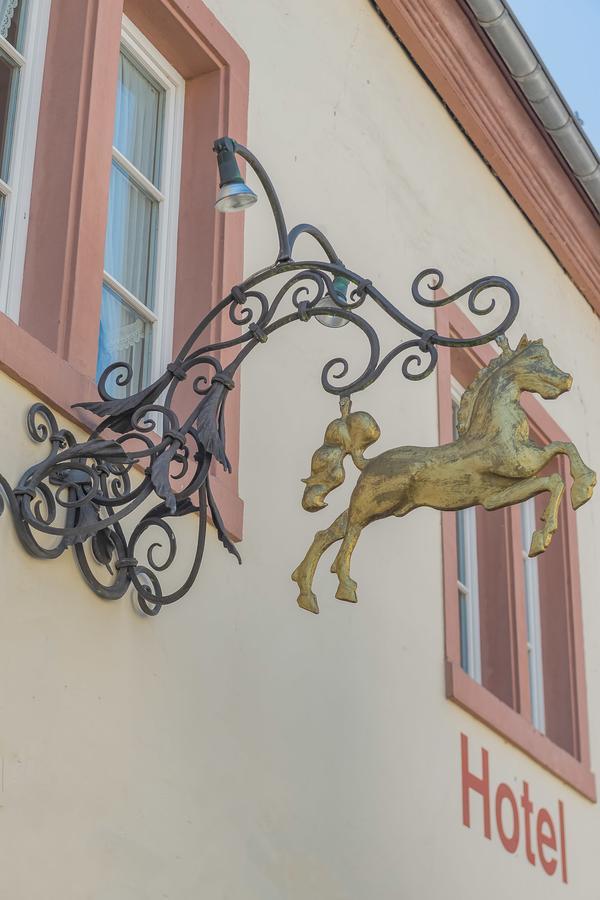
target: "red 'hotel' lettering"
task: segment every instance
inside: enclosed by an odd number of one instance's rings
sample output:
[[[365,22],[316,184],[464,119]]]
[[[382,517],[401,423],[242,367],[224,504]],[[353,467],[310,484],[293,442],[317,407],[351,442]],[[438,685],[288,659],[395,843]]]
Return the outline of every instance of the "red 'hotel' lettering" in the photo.
[[[557,872],[560,857],[560,869],[563,882],[567,884],[567,872],[564,809],[562,801],[558,800],[558,832],[550,811],[541,807],[536,815],[530,796],[528,783],[523,781],[522,792],[518,802],[511,788],[504,782],[497,786],[494,797],[496,831],[504,848],[512,854],[518,850],[523,833],[525,856],[531,865],[536,866],[538,861],[546,874],[552,876]],[[471,827],[471,807],[472,795],[477,795],[482,804],[483,818],[483,831],[486,838],[492,839],[490,768],[488,751],[482,748],[480,774],[475,774],[469,767],[469,745],[467,735],[461,734],[462,807],[463,825]],[[522,810],[522,824],[519,810],[519,803]],[[533,840],[535,834],[535,849]]]

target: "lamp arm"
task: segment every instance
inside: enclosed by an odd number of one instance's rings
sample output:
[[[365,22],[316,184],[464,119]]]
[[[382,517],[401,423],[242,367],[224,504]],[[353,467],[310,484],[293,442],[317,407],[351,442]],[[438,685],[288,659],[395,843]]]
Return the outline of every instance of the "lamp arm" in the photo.
[[[320,229],[313,225],[307,223],[303,223],[295,226],[290,232],[288,237],[290,253],[293,251],[294,245],[298,237],[302,234],[306,233],[314,238],[324,251],[332,264],[342,265],[341,261],[330,242]]]
[[[255,155],[245,146],[230,138],[221,138],[216,144],[228,139],[233,144],[233,151],[248,163],[257,176],[264,190],[271,207],[277,231],[279,243],[279,251],[276,262],[282,262],[290,260],[291,256],[290,242],[288,236],[288,232],[282,207],[272,182],[265,169]]]

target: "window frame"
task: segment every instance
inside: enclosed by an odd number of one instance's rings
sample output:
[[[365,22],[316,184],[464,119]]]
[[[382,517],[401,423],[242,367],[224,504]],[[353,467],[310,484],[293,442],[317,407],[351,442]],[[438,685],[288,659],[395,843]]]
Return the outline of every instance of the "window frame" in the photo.
[[[103,281],[120,299],[149,325],[151,334],[150,365],[143,364],[145,371],[141,374],[147,384],[157,378],[171,359],[173,343],[180,185],[181,181],[185,92],[185,80],[131,20],[124,15],[122,20],[121,49],[164,90],[164,116],[162,125],[159,188],[142,174],[113,144],[111,164],[115,163],[123,169],[142,190],[158,203],[155,255],[153,270],[152,307],[148,306],[103,268]]]
[[[190,326],[215,307],[229,289],[243,279],[244,251],[244,216],[222,216],[213,208],[219,179],[211,144],[215,136],[229,134],[246,144],[249,89],[249,60],[242,48],[202,0],[113,0],[63,0],[51,3],[35,153],[28,231],[18,323],[0,311],[0,369],[72,422],[91,432],[98,426],[97,418],[72,404],[97,401],[96,370],[108,193],[107,188],[114,128],[116,85],[123,13],[183,76],[186,84],[173,337],[176,348],[189,336]],[[240,392],[239,387],[228,399],[225,416],[233,475],[217,468],[211,485],[231,539],[242,539],[244,504],[239,495],[238,472],[240,420]],[[229,340],[239,328],[228,320],[213,324],[214,340]],[[194,399],[191,380],[180,388],[183,405]]]
[[[29,214],[42,86],[45,61],[51,0],[30,0],[26,11],[25,38],[22,52],[17,51],[4,37],[0,36],[0,49],[19,66],[15,120],[10,159],[10,176],[8,182],[1,182],[0,191],[6,202],[0,246],[0,311],[16,322],[19,318],[21,294],[28,230]]]
[[[514,677],[517,690],[517,709],[512,708],[468,675],[461,667],[458,607],[456,600],[457,571],[456,518],[453,512],[442,512],[442,529],[446,696],[498,733],[587,798],[596,802],[595,775],[591,772],[577,537],[575,514],[565,496],[564,506],[565,582],[570,642],[569,659],[574,698],[574,718],[577,730],[574,743],[578,756],[573,756],[535,728],[532,722],[528,670],[524,593],[524,569],[515,565],[509,587],[509,600],[515,620]],[[447,443],[453,440],[451,381],[453,376],[468,384],[477,369],[488,364],[495,354],[489,345],[441,353],[437,369],[439,443]],[[556,440],[569,441],[568,437],[532,395],[524,393],[520,401],[536,431],[547,441]],[[462,338],[475,338],[479,334],[465,314],[455,306],[436,309],[436,329],[441,333]],[[520,509],[518,505],[509,508],[509,539],[513,560],[521,560],[520,529]]]

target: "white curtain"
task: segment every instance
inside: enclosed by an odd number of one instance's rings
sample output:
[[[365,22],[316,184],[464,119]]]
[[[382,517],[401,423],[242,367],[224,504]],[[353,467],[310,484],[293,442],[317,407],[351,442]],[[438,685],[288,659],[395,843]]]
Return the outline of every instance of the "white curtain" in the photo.
[[[105,270],[124,286],[139,300],[151,308],[154,304],[152,267],[154,259],[158,204],[139,188],[127,173],[113,161],[111,173],[107,227],[105,247]]]
[[[164,91],[153,83],[150,78],[139,70],[124,53],[120,55],[114,138],[114,146],[144,175],[156,186],[160,188],[159,178],[162,116],[164,99]]]
[[[146,357],[149,352],[151,327],[125,303],[105,284],[103,288],[97,366],[97,380],[109,364],[121,361],[129,363],[134,371],[134,376],[126,391],[128,394],[139,390],[142,386]],[[109,383],[110,390],[117,395],[125,393],[117,388],[114,378]]]

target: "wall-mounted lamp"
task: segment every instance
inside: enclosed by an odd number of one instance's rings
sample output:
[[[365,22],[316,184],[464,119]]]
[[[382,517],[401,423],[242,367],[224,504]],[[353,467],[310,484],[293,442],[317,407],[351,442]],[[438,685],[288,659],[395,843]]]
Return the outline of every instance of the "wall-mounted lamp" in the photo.
[[[235,143],[229,138],[224,138],[215,143],[214,147],[217,157],[220,186],[215,205],[218,210],[223,213],[243,210],[257,202],[257,196],[246,184],[240,173],[235,154]]]

